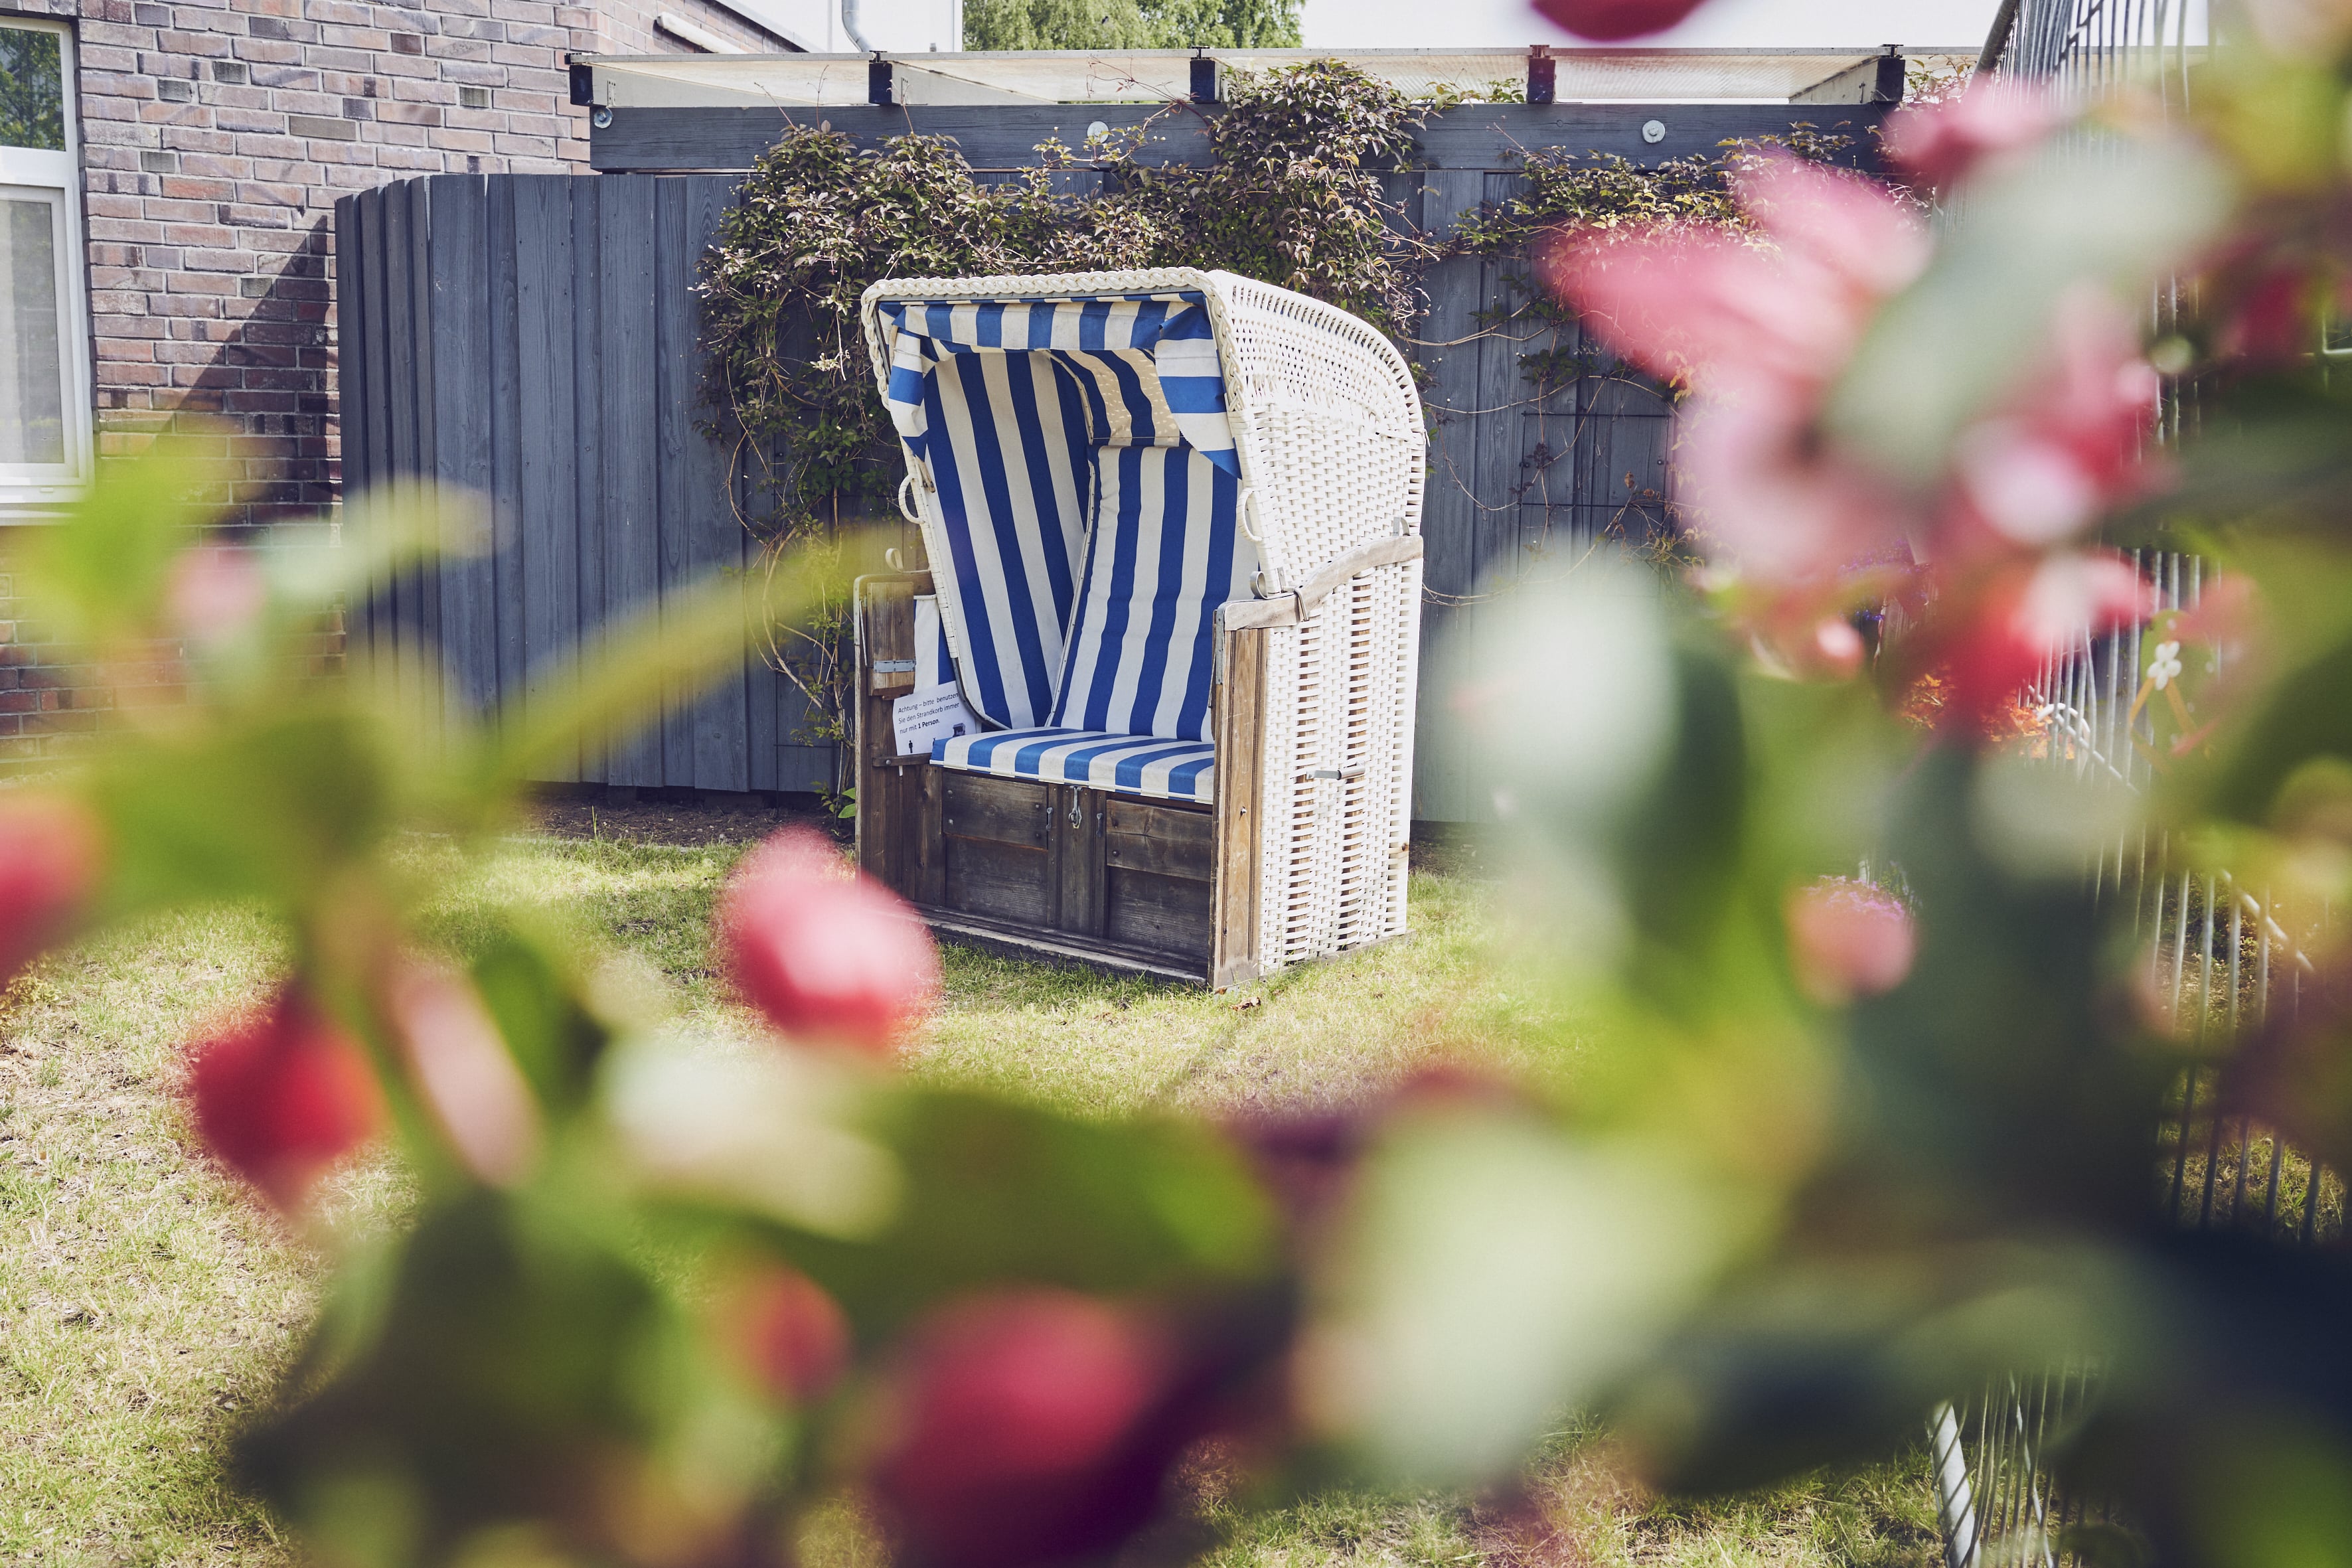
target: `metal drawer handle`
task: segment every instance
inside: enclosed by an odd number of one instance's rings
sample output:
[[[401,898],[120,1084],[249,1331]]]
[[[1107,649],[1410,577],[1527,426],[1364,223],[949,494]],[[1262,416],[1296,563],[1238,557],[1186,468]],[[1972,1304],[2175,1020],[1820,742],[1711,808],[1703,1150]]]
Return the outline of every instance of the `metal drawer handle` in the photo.
[[[1363,778],[1368,773],[1368,768],[1361,763],[1346,769],[1314,769],[1301,776],[1307,779],[1325,779],[1343,781],[1353,781]]]

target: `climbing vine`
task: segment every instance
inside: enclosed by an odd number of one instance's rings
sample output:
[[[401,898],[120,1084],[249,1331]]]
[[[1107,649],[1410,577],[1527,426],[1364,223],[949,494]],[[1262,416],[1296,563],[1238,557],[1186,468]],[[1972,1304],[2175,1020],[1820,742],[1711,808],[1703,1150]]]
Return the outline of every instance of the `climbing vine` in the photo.
[[[1341,62],[1318,61],[1228,79],[1224,112],[1204,119],[1210,155],[1202,163],[1155,164],[1146,158],[1151,134],[1188,104],[1076,148],[1048,141],[1032,166],[1010,178],[982,178],[947,138],[908,133],[867,150],[824,128],[794,127],[758,161],[703,260],[709,432],[731,443],[751,529],[773,563],[784,549],[846,551],[846,523],[888,518],[900,468],[863,341],[857,308],[865,289],[882,278],[1191,267],[1223,268],[1277,283],[1349,309],[1411,346],[1424,310],[1427,268],[1453,257],[1521,255],[1535,234],[1565,223],[1741,222],[1726,182],[1738,151],[1644,169],[1621,159],[1536,152],[1526,159],[1527,194],[1471,216],[1450,235],[1423,236],[1387,193],[1384,176],[1413,166],[1416,132],[1430,111],[1469,96],[1452,89],[1421,101]],[[809,739],[844,741],[852,703],[843,599],[768,648],[770,659],[807,697]],[[1568,366],[1525,355],[1538,395]]]

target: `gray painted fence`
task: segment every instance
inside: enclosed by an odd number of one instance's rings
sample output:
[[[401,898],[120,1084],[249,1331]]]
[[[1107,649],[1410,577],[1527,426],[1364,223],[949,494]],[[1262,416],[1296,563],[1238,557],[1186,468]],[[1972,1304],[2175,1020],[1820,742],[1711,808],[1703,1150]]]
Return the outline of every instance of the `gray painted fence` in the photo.
[[[527,693],[584,631],[672,586],[752,560],[723,452],[699,434],[694,269],[736,178],[725,174],[608,173],[583,176],[429,176],[345,198],[336,208],[345,475],[351,490],[425,475],[487,495],[496,551],[486,559],[448,563],[394,584],[358,621],[354,642],[382,670],[425,693],[425,647],[441,648],[451,701],[470,708]],[[1426,638],[1442,639],[1498,584],[1555,567],[1613,531],[1639,540],[1664,521],[1671,421],[1664,402],[1643,387],[1589,374],[1538,389],[1526,373],[1525,355],[1579,346],[1576,330],[1519,316],[1518,264],[1464,258],[1434,268],[1416,343],[1433,427],[1427,513]],[[1431,166],[1386,177],[1405,220],[1433,233],[1517,189],[1517,160],[1531,147],[1633,149],[1653,158],[1710,148],[1722,137],[1768,135],[1808,116],[1867,130],[1881,107],[1566,105],[1453,110],[1423,133]],[[831,749],[801,743],[803,708],[790,683],[754,659],[704,702],[674,709],[644,742],[585,752],[560,781],[730,790],[809,790],[834,783]],[[740,166],[782,123],[769,113],[753,134],[741,110],[635,110],[598,138],[598,165]],[[1461,757],[1420,747],[1415,817],[1470,822],[1491,816],[1491,794]],[[1048,107],[989,110],[963,133],[976,166],[988,167],[1034,145],[1073,111]],[[907,128],[897,110],[867,128],[854,111],[835,111],[834,126],[867,138]],[[1643,144],[1639,127],[1655,118],[1671,127],[1661,143]]]
[[[340,201],[336,214],[345,487],[352,492],[420,475],[467,489],[488,500],[491,552],[443,563],[394,583],[353,622],[354,649],[421,701],[442,700],[473,711],[529,694],[562,667],[583,633],[665,593],[752,562],[722,450],[698,433],[695,266],[736,182],[724,176],[437,175],[392,184]],[[804,710],[796,689],[753,657],[697,704],[673,703],[656,727],[548,772],[548,781],[734,791],[808,791],[834,784],[832,748],[799,742]],[[424,649],[439,648],[446,695],[425,676]]]

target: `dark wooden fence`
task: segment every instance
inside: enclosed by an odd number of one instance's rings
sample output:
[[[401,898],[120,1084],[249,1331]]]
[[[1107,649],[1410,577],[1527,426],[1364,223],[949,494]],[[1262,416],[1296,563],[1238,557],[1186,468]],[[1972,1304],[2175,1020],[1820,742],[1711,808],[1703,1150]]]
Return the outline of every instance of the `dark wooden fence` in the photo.
[[[597,175],[428,176],[346,198],[336,208],[344,458],[350,489],[426,475],[488,496],[495,550],[485,558],[448,563],[396,584],[359,624],[361,649],[425,690],[422,648],[441,648],[449,701],[471,708],[528,692],[584,631],[677,585],[754,560],[725,452],[700,434],[694,269],[734,185],[738,170],[779,133],[783,119],[768,110],[621,110],[593,143]],[[1497,584],[1560,565],[1601,537],[1645,534],[1664,518],[1671,418],[1661,399],[1624,382],[1581,373],[1532,379],[1528,356],[1579,348],[1575,330],[1509,319],[1518,300],[1517,264],[1465,258],[1435,268],[1417,342],[1432,422],[1425,639],[1440,641]],[[1798,106],[1566,105],[1455,110],[1435,119],[1423,136],[1425,168],[1389,177],[1407,221],[1443,233],[1465,212],[1513,195],[1525,150],[1555,145],[1655,160],[1828,117]],[[783,678],[753,659],[701,703],[676,708],[640,742],[587,752],[551,779],[625,785],[805,792],[835,783],[832,749],[806,743],[800,696]],[[1048,133],[1080,142],[1088,121],[1129,111],[1020,109],[827,111],[833,127],[866,140],[915,127],[957,133],[976,167],[1016,167]],[[1492,816],[1491,793],[1460,757],[1424,744],[1414,785],[1416,818],[1470,822]],[[1171,162],[1200,156],[1203,140],[1175,115],[1158,138]],[[1832,111],[1864,134],[1885,110],[1864,105]]]

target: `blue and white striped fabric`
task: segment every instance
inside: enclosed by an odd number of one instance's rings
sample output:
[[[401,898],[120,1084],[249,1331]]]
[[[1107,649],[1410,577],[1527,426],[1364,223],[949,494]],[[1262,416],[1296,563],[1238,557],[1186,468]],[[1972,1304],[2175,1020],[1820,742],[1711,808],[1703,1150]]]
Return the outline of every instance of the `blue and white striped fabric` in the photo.
[[[959,650],[968,694],[986,720],[1013,728],[1041,723],[1049,715],[1082,554],[1087,491],[1087,420],[1075,387],[1045,353],[951,354],[923,380],[922,409],[932,437],[921,449],[936,494],[943,537],[929,552],[951,641]]]
[[[1197,741],[1208,735],[1215,612],[1228,599],[1248,596],[1257,557],[1237,535],[1237,480],[1191,447],[1126,447],[1101,451],[1096,468],[1095,515],[1087,569],[1051,723],[1080,730]]]
[[[1213,748],[1209,742],[1095,732],[1062,728],[1040,728],[957,737],[934,742],[932,758],[935,763],[961,770],[1087,786],[1130,795],[1213,804]]]
[[[955,675],[951,651],[945,632],[937,595],[919,595],[914,598],[915,685],[919,690],[954,680]]]
[[[932,488],[929,550],[941,622],[969,699],[997,731],[940,743],[933,757],[940,764],[1177,799],[1207,799],[1213,769],[1207,743],[1214,612],[1222,602],[1248,595],[1257,553],[1238,533],[1239,470],[1213,324],[1202,296],[1177,293],[1077,300],[881,303],[877,308],[891,366],[886,401],[919,474]]]
[[[892,367],[887,401],[898,429],[919,456],[928,458],[935,422],[924,391],[938,365],[954,355],[1051,353],[1085,393],[1094,445],[1192,446],[1230,474],[1240,475],[1213,325],[1201,295],[1179,293],[1087,300],[928,303],[883,301],[878,310],[891,342]]]

